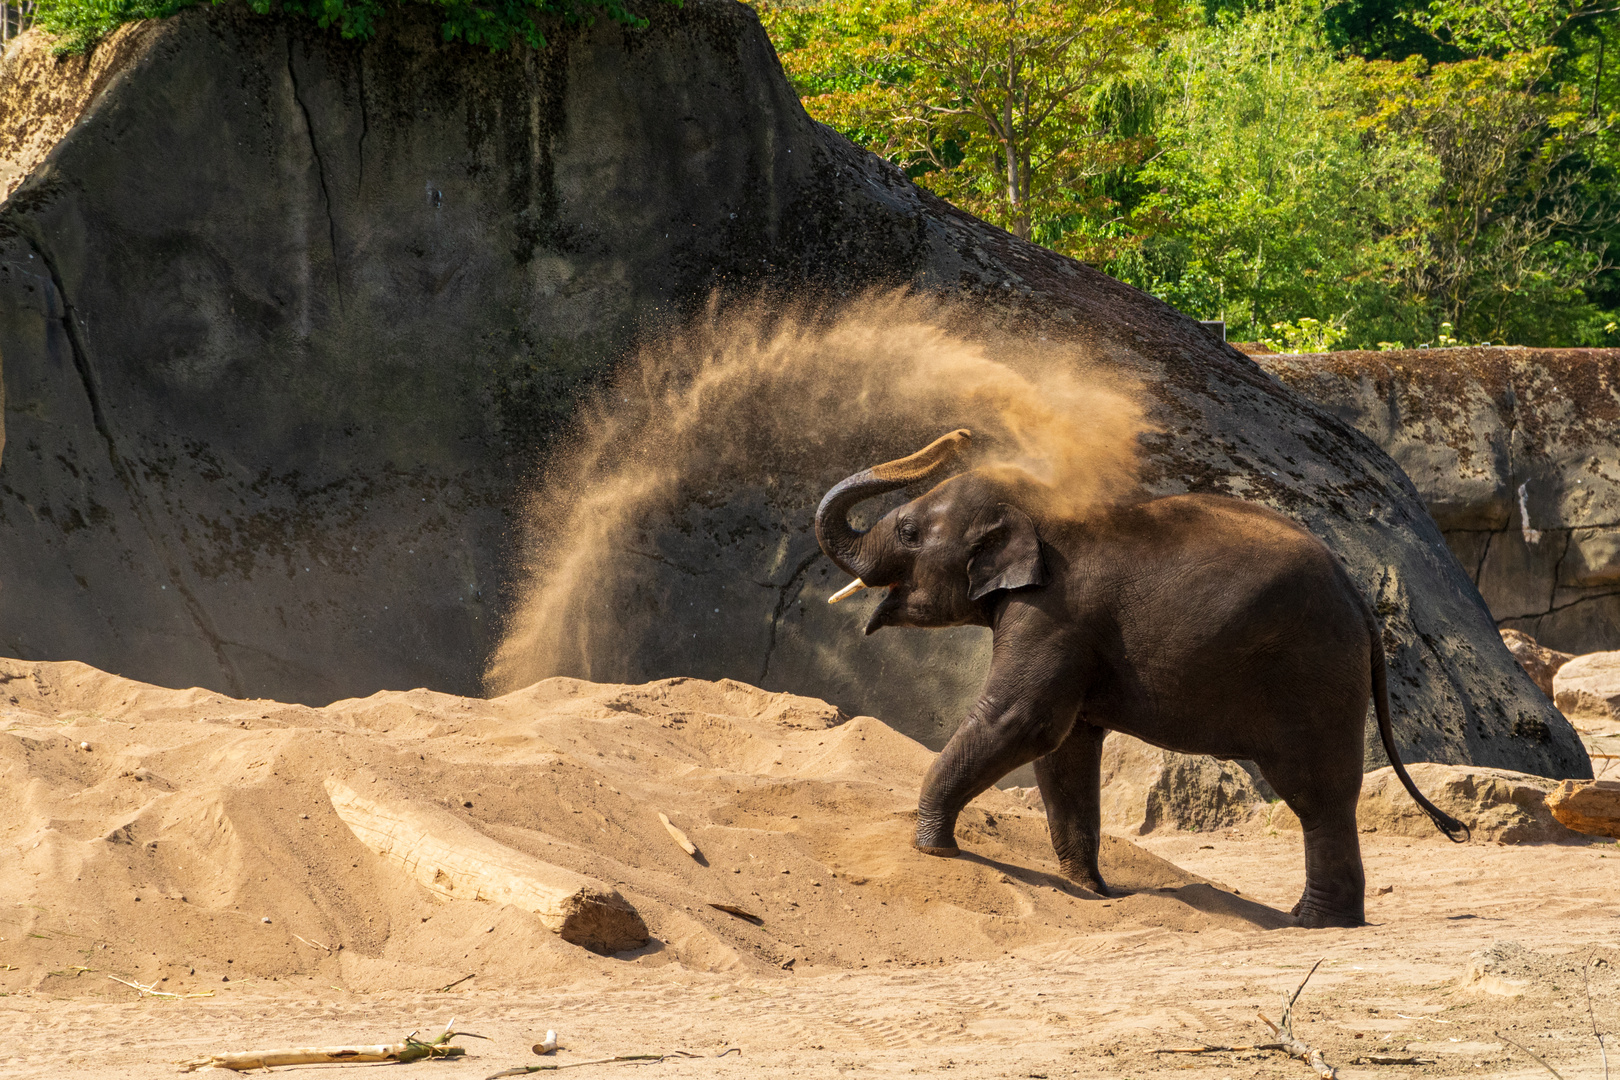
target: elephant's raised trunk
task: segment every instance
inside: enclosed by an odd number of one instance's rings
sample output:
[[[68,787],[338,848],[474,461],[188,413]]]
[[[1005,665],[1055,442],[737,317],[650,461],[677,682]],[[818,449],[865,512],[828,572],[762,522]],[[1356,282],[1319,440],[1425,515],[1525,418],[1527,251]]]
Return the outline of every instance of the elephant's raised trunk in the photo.
[[[972,437],[968,429],[960,429],[939,438],[915,454],[858,472],[835,485],[822,500],[815,518],[815,531],[820,548],[841,568],[860,579],[871,570],[870,561],[862,557],[860,540],[866,534],[852,528],[848,520],[849,512],[860,502],[924,479],[948,464]],[[850,589],[839,595],[847,595]]]

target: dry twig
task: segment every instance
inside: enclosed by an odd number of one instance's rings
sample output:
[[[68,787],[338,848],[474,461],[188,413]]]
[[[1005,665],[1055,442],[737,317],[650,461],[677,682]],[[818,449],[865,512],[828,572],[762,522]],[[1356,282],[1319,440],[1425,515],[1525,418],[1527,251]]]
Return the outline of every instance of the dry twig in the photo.
[[[437,989],[435,992],[443,993],[456,986],[475,977],[476,973],[470,973]]]
[[[619,1063],[652,1063],[670,1059],[687,1059],[704,1058],[708,1056],[684,1051],[676,1051],[663,1054],[622,1055],[577,1062],[540,1064],[506,1069],[490,1075],[486,1080],[497,1080],[501,1078],[524,1075],[545,1071],[555,1071],[575,1067]],[[740,1048],[728,1048],[713,1056],[719,1058],[733,1052],[741,1053]]]
[[[1589,984],[1589,972],[1595,953],[1595,948],[1589,955],[1588,959],[1582,969],[1583,983],[1592,1031],[1599,1047],[1603,1071],[1603,1080],[1609,1080],[1609,1071],[1604,1040],[1605,1036],[1598,1029],[1596,1024]]]
[[[212,990],[185,994],[162,991],[155,989],[155,983],[151,985],[144,985],[122,979],[112,975],[107,975],[109,979],[135,989],[143,995],[175,999],[211,997],[215,995]]]
[[[1544,1067],[1558,1080],[1563,1080],[1561,1074],[1541,1057],[1520,1043],[1506,1036],[1499,1031],[1495,1031],[1492,1033],[1504,1041],[1521,1050]]]
[[[1325,1062],[1321,1053],[1296,1037],[1292,1030],[1292,1008],[1310,978],[1326,957],[1316,962],[1293,993],[1284,995],[1281,1022],[1275,1025],[1261,1013],[1258,1018],[1278,1037],[1278,1041],[1247,1046],[1183,1048],[1158,1048],[1152,1053],[1198,1053],[1279,1050],[1304,1062],[1313,1069],[1322,1080],[1337,1080],[1336,1070]]]

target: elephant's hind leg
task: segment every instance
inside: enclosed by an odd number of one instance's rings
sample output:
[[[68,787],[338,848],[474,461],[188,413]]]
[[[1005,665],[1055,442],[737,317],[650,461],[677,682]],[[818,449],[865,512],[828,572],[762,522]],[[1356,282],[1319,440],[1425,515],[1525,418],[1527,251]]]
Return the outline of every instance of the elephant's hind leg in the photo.
[[[1035,761],[1034,768],[1046,811],[1051,839],[1063,873],[1077,884],[1104,896],[1113,895],[1101,878],[1098,859],[1100,843],[1100,763],[1102,746],[1108,730],[1090,725],[1082,721],[1076,723],[1066,739],[1058,748]]]
[[[1305,888],[1293,912],[1304,928],[1364,926],[1365,881],[1355,813],[1361,778],[1359,770],[1346,777],[1325,774],[1328,770],[1296,767],[1291,770],[1279,770],[1260,763],[1264,775],[1298,817],[1302,825],[1306,868]]]

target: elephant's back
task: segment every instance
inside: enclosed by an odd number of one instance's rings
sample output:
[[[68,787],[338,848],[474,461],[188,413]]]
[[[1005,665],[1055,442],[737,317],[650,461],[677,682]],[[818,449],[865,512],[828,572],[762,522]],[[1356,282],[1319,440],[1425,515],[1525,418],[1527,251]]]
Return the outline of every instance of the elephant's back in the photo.
[[[1370,685],[1371,611],[1332,552],[1299,524],[1262,506],[1217,496],[1187,494],[1140,504],[1118,521],[1106,600],[1118,636],[1102,650],[1110,654],[1120,715],[1136,717],[1135,733],[1167,747],[1184,721],[1188,702],[1197,702],[1200,735],[1229,756],[1254,756],[1249,715],[1255,711],[1299,717],[1304,725],[1322,702],[1364,702]]]

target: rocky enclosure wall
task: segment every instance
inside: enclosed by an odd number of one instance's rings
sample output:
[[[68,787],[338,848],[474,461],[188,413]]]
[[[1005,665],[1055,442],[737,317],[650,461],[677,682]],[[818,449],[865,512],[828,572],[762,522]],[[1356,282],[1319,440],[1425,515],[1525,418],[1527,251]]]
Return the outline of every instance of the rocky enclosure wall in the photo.
[[[1348,352],[1302,356],[1261,356],[1256,359],[1286,384],[1367,434],[1398,462],[1412,480],[1455,556],[1481,593],[1499,626],[1522,630],[1548,647],[1575,654],[1620,649],[1620,349],[1457,348],[1382,353]]]
[[[1340,555],[1383,619],[1399,738],[1408,759],[1482,763],[1557,776],[1590,775],[1576,736],[1508,655],[1472,585],[1397,465],[1349,424],[1298,396],[1165,304],[954,210],[805,116],[750,8],[724,0],[690,0],[682,9],[655,6],[645,32],[609,25],[557,33],[547,51],[494,53],[444,43],[426,14],[392,23],[374,43],[352,44],[305,23],[210,6],[121,32],[89,60],[52,61],[45,92],[23,79],[42,60],[39,40],[10,49],[0,73],[0,150],[25,177],[0,207],[0,344],[8,440],[0,467],[0,653],[23,658],[72,658],[146,681],[314,703],[393,686],[476,692],[514,578],[518,496],[565,426],[576,396],[639,339],[701,304],[717,286],[815,296],[901,283],[973,298],[1000,328],[1061,336],[1148,384],[1161,434],[1149,440],[1147,482],[1156,492],[1215,491],[1261,500],[1307,524]],[[938,746],[974,696],[988,647],[982,632],[858,634],[859,614],[819,603],[834,582],[808,528],[814,501],[772,501],[765,477],[757,488],[722,493],[654,545],[681,557],[648,560],[636,594],[658,636],[622,642],[615,677],[735,676],[878,715]],[[828,461],[817,490],[867,462]],[[61,129],[45,155],[16,132]],[[724,614],[687,626],[697,595]],[[912,451],[874,434],[874,454]]]

